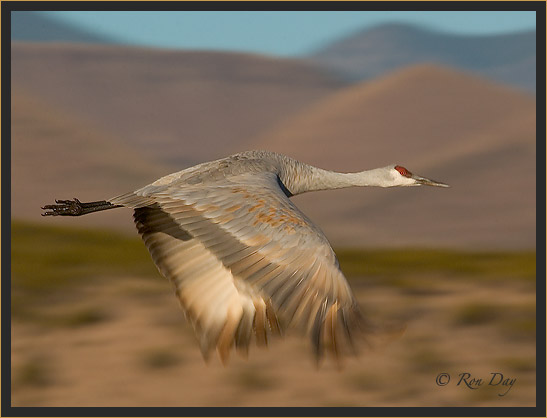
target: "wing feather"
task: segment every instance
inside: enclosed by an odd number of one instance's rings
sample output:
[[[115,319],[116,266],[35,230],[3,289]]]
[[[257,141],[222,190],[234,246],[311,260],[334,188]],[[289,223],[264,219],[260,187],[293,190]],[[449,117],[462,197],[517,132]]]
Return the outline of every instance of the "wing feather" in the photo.
[[[361,327],[361,314],[347,282],[339,268],[333,251],[324,235],[287,197],[280,188],[275,174],[266,172],[258,174],[242,174],[210,182],[188,184],[175,180],[169,184],[150,185],[136,192],[113,199],[111,203],[134,205],[136,225],[160,272],[173,282],[182,306],[195,328],[205,358],[215,345],[223,363],[227,360],[232,346],[245,355],[248,351],[253,332],[259,345],[267,344],[269,333],[279,333],[289,325],[301,326],[309,336],[318,360],[326,350],[337,356],[346,354]]]

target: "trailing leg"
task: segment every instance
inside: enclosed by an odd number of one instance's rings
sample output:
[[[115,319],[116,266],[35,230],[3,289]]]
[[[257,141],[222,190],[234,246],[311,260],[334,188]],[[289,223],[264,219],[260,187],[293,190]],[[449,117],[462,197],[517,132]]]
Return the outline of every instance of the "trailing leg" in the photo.
[[[44,216],[79,216],[94,212],[120,207],[123,207],[120,205],[115,205],[106,201],[82,202],[75,198],[72,200],[56,200],[56,205],[47,205],[41,208],[47,211],[41,214]]]

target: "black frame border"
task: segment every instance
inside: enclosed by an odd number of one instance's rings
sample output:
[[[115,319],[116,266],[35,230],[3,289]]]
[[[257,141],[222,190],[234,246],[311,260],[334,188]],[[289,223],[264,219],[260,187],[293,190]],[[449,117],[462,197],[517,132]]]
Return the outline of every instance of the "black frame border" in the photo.
[[[545,221],[546,162],[545,97],[545,27],[546,3],[542,1],[505,1],[501,2],[479,1],[323,1],[319,2],[291,1],[133,1],[1,1],[1,51],[2,64],[1,73],[1,107],[2,111],[1,142],[1,197],[2,203],[1,220],[2,258],[1,270],[2,312],[1,391],[1,415],[17,417],[41,416],[45,417],[100,416],[168,417],[173,416],[315,416],[319,417],[352,416],[379,416],[383,417],[400,416],[444,416],[448,417],[469,416],[546,417],[546,403],[545,358],[540,355],[546,352],[545,329],[546,226]],[[364,407],[354,408],[332,407],[202,407],[11,407],[11,189],[11,11],[88,10],[121,11],[130,10],[155,11],[188,10],[215,10],[230,11],[253,10],[285,11],[336,10],[388,10],[408,10],[419,11],[432,10],[455,11],[463,10],[508,11],[536,11],[536,214],[536,281],[536,317],[537,321],[536,356],[536,407]]]

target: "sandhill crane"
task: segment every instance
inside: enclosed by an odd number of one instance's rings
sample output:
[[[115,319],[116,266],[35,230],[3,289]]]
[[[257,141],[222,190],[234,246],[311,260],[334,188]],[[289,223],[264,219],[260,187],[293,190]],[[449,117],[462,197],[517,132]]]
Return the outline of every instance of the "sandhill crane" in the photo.
[[[258,345],[265,345],[270,334],[280,333],[292,326],[302,329],[311,339],[316,358],[320,359],[326,350],[337,358],[354,351],[354,338],[366,331],[366,323],[346,279],[341,271],[335,254],[323,232],[288,199],[303,192],[359,186],[427,186],[449,187],[442,183],[414,175],[402,166],[395,165],[354,173],[338,173],[317,168],[276,153],[264,151],[248,151],[196,166],[165,176],[142,188],[104,201],[83,203],[78,200],[56,200],[56,204],[44,206],[44,216],[77,216],[118,207],[133,208],[135,224],[158,269],[172,284],[186,316],[194,327],[205,360],[215,348],[224,363],[233,347],[246,355],[254,335]]]

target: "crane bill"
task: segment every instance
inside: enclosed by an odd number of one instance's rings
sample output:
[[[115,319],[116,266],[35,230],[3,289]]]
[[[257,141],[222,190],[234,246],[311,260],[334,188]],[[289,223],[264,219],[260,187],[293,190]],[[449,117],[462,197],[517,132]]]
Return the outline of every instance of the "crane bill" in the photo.
[[[450,185],[430,179],[414,175],[412,177],[416,182],[417,185],[424,185],[438,187],[443,187],[447,188],[451,186]]]

